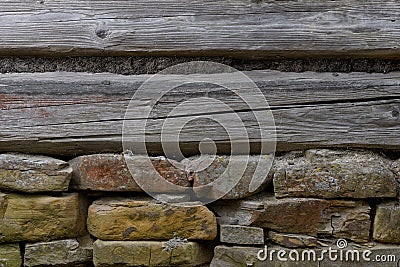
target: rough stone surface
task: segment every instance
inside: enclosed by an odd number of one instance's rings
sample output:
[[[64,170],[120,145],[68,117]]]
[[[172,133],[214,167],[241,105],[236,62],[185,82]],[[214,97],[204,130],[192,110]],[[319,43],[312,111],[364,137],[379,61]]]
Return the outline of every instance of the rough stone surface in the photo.
[[[223,182],[220,184],[216,182],[210,191],[206,186],[204,190],[198,190],[197,196],[201,198],[205,196],[211,198],[215,198],[226,192],[225,187],[224,179],[228,180],[238,173],[240,173],[244,170],[243,174],[237,184],[222,197],[222,199],[235,199],[244,198],[253,195],[272,182],[272,176],[268,175],[273,159],[271,155],[266,155],[262,156],[250,156],[248,162],[246,169],[236,163],[232,164],[232,166],[228,168],[229,161],[232,160],[247,162],[240,156],[217,156],[208,167],[201,171],[194,173],[194,187],[204,186],[217,180]],[[189,169],[194,167],[189,165]],[[256,172],[257,168],[261,168]],[[253,180],[254,185],[251,185]]]
[[[399,159],[395,161],[394,161],[391,167],[392,167],[392,169],[396,176],[397,180],[400,180],[400,159]]]
[[[33,193],[40,192],[58,192],[67,191],[71,178],[72,168],[68,166],[68,163],[63,161],[48,157],[17,154],[0,154],[0,190],[17,191]]]
[[[318,262],[309,261],[289,262],[283,262],[278,260],[275,253],[270,261],[270,257],[264,261],[260,261],[257,257],[258,252],[264,248],[262,246],[258,247],[244,247],[236,246],[232,247],[222,246],[216,246],[214,252],[214,256],[210,265],[210,267],[245,267],[250,266],[254,267],[277,266],[289,266],[312,267],[319,267]],[[267,254],[271,250],[278,250],[282,249],[287,251],[287,249],[280,247],[272,247],[267,249]]]
[[[118,154],[99,154],[95,155],[90,155],[78,157],[69,162],[73,169],[73,173],[71,183],[71,188],[81,190],[108,191],[141,191],[140,188],[132,177],[127,167],[123,156]]]
[[[396,180],[396,176],[391,168],[392,161],[372,152],[364,151],[341,151],[322,149],[307,150],[305,154],[292,152],[280,158],[276,158],[273,169],[274,177],[274,191],[277,197],[307,197],[330,198],[367,198],[396,197],[399,185]]]
[[[0,242],[15,242],[26,241],[30,242],[55,240],[58,239],[73,238],[81,236],[86,232],[86,213],[87,205],[84,197],[76,193],[72,194],[67,194],[61,197],[55,197],[36,195],[0,194]]]
[[[220,225],[220,241],[224,243],[248,245],[254,244],[255,245],[264,244],[264,231],[262,228],[234,225]]]
[[[215,215],[205,206],[185,206],[185,203],[173,205],[167,204],[163,204],[150,200],[118,199],[103,199],[94,202],[89,208],[88,221],[88,228],[90,233],[97,238],[104,240],[159,240],[173,238],[175,233],[182,238],[204,240],[211,240],[216,238],[217,231],[217,227]]]
[[[279,245],[290,248],[309,247],[315,247],[318,245],[317,238],[311,236],[303,235],[292,234],[280,233],[272,231],[271,231],[269,232],[268,233],[268,239],[273,242]]]
[[[373,229],[373,237],[376,241],[385,243],[389,243],[400,244],[400,207],[399,203],[390,202],[388,203],[384,203],[377,206],[374,220]]]
[[[24,266],[30,267],[37,266],[74,266],[87,263],[92,262],[92,243],[89,237],[78,239],[59,240],[48,242],[44,242],[29,244],[25,245]]]
[[[180,244],[175,248],[171,250],[166,250],[166,242],[154,241],[107,241],[97,240],[94,244],[94,248],[93,252],[94,256],[94,263],[96,267],[121,266],[198,266],[210,262],[212,258],[212,246],[204,245],[194,242],[184,242]]]
[[[145,176],[149,183],[153,183],[154,172],[145,166],[145,157],[139,156],[134,156],[131,160],[135,160],[135,167],[131,173],[127,166],[124,156],[121,154],[93,154],[95,155],[80,156],[70,161],[70,164],[73,168],[73,175],[71,185],[73,189],[83,190],[104,191],[126,191],[141,192],[142,190],[135,180],[138,176]],[[170,183],[186,187],[191,186],[186,172],[175,167],[163,157],[150,157],[152,164],[159,174]],[[164,192],[163,188],[158,188],[153,184],[155,191]]]
[[[335,246],[330,246],[333,251],[329,259],[329,247],[317,248],[313,249],[309,248],[305,249],[291,249],[275,246],[267,247],[266,251],[268,256],[263,262],[257,258],[258,252],[262,249],[261,257],[265,255],[265,247],[242,247],[236,246],[232,247],[222,246],[217,246],[214,251],[214,257],[209,267],[243,267],[250,266],[257,267],[272,266],[289,267],[293,266],[316,267],[370,267],[368,266],[377,267],[383,266],[388,267],[398,266],[398,261],[400,258],[400,250],[399,246],[387,245],[377,245],[361,246],[353,244],[348,244],[348,248],[340,249]],[[278,258],[279,251],[285,251],[280,255],[281,259]],[[342,252],[342,260],[339,259]],[[368,252],[363,256],[363,252]],[[322,250],[326,250],[325,254]],[[315,251],[315,259],[313,253]]]
[[[345,238],[359,242],[367,242],[369,237],[370,223],[370,209],[369,205],[361,201],[330,200],[307,198],[296,198],[280,199],[264,194],[260,194],[248,200],[225,201],[221,201],[211,204],[212,210],[216,212],[219,219],[219,224],[234,224],[267,228],[280,232],[298,234],[303,234],[315,236],[323,235],[332,236],[338,238]],[[249,201],[256,208],[251,208],[245,207]],[[256,201],[260,204],[255,205]]]
[[[20,248],[18,244],[1,244],[0,247],[0,266],[9,267],[20,267],[22,263],[21,253],[20,252]]]

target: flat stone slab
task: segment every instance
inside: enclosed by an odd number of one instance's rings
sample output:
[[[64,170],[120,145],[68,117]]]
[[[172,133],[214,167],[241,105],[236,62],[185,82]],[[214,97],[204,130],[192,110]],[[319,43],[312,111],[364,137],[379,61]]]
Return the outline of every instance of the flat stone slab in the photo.
[[[310,247],[314,247],[318,246],[318,239],[315,237],[304,235],[293,234],[281,233],[273,231],[269,231],[268,234],[268,240],[269,240],[275,243],[284,247],[293,248]]]
[[[173,247],[173,250],[167,243],[169,242],[153,241],[106,241],[98,240],[94,242],[93,259],[95,267],[122,266],[199,266],[210,262],[213,254],[212,248],[214,247],[194,242],[182,242]]]
[[[68,190],[72,172],[72,169],[67,162],[49,157],[18,154],[0,154],[0,190],[26,192],[30,193],[45,192],[60,192]]]
[[[386,197],[393,198],[397,196],[399,185],[396,180],[398,177],[391,166],[393,162],[379,154],[367,151],[361,151],[316,149],[306,151],[304,154],[293,152],[281,157],[275,158],[274,166],[272,171],[273,175],[274,190],[276,197],[305,197],[328,198],[377,198]]]
[[[217,232],[216,216],[206,206],[186,206],[191,203],[167,204],[162,204],[150,199],[148,200],[122,199],[102,199],[96,201],[89,207],[88,220],[88,228],[90,233],[97,238],[104,240],[160,240],[173,238],[175,234],[183,238],[198,240],[212,240],[216,238]]]
[[[373,230],[373,239],[379,242],[385,243],[389,243],[400,244],[400,208],[399,203],[393,202],[386,202],[377,206],[375,215],[374,219]]]
[[[86,199],[81,195],[77,193],[67,194],[60,197],[56,197],[37,195],[0,194],[0,242],[27,242],[46,241],[69,238],[74,238],[84,235],[86,231],[86,216],[87,208]]]
[[[89,237],[79,239],[72,239],[43,242],[28,244],[25,247],[24,262],[24,266],[30,267],[49,266],[76,266],[80,264],[91,263],[93,251],[92,243]]]
[[[154,175],[158,174],[146,166],[147,161],[147,157],[136,155],[130,157],[130,162],[135,166],[130,171],[125,160],[124,155],[120,154],[96,154],[77,157],[69,162],[73,170],[71,185],[72,189],[81,190],[106,191],[113,191],[117,192],[122,191],[143,192],[141,186],[137,184],[135,178],[140,176],[147,178],[145,180],[153,184],[146,185],[158,192],[163,193],[168,192],[165,188],[157,186],[154,182]],[[189,187],[190,183],[186,172],[175,167],[164,157],[150,157],[151,163],[160,175],[170,183],[184,187]]]
[[[255,245],[264,244],[264,231],[262,228],[236,225],[220,225],[220,241],[224,243],[248,245]]]
[[[211,204],[210,207],[218,216],[219,224],[232,224],[248,226],[254,226],[271,229],[278,232],[309,235],[317,237],[321,235],[326,236],[331,236],[337,238],[346,238],[358,242],[367,242],[369,239],[369,233],[371,225],[370,216],[370,208],[368,204],[362,201],[338,200],[332,200],[309,198],[292,198],[278,199],[268,194],[263,193],[245,200],[221,200]],[[252,204],[248,206],[248,201]],[[258,201],[258,205],[254,204]]]
[[[0,266],[11,267],[21,267],[22,261],[22,259],[19,244],[0,244]]]

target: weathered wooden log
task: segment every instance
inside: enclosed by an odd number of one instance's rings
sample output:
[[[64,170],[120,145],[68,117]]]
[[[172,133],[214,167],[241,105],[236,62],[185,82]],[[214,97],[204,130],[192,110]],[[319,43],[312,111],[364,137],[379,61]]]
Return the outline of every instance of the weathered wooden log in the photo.
[[[287,1],[270,1],[234,0],[222,3],[216,0],[196,1],[185,0],[177,1],[169,0],[155,1],[137,0],[139,1],[117,0],[106,3],[102,0],[65,2],[61,0],[47,1],[1,1],[0,20],[0,55],[171,55],[226,55],[247,58],[279,56],[293,57],[306,56],[341,56],[382,57],[399,58],[400,50],[399,36],[400,32],[400,3],[396,1],[318,1],[314,0],[305,2]]]
[[[12,151],[53,155],[74,155],[103,152],[118,152],[122,151],[121,138],[124,115],[131,98],[143,82],[151,76],[147,75],[127,76],[112,74],[58,73],[44,73],[40,74],[0,74],[0,105],[1,111],[0,152]],[[318,147],[358,147],[400,150],[400,73],[380,74],[353,73],[349,74],[312,73],[286,73],[275,71],[252,71],[245,73],[254,80],[268,101],[275,120],[277,132],[277,151]],[[206,96],[220,100],[229,106],[241,119],[246,127],[253,152],[258,150],[260,140],[254,113],[242,100],[226,89],[208,84],[195,84],[191,86],[178,87],[157,102],[148,119],[145,115],[135,118],[137,122],[147,120],[146,132],[149,152],[155,154],[161,154],[160,135],[163,122],[174,107],[188,100]],[[180,135],[181,148],[185,154],[198,154],[198,144],[204,138],[210,138],[216,141],[220,153],[230,153],[230,143],[226,133],[221,126],[209,120],[196,120],[184,127]],[[186,114],[178,114],[171,122],[180,123],[182,119],[188,120],[224,111],[210,105],[195,102]],[[155,91],[145,92],[143,97],[137,101],[138,105],[146,107],[155,103],[154,97],[159,89],[176,79],[167,74],[161,84],[151,86]],[[136,133],[134,128],[131,133],[134,138]],[[245,91],[247,85],[241,84]]]

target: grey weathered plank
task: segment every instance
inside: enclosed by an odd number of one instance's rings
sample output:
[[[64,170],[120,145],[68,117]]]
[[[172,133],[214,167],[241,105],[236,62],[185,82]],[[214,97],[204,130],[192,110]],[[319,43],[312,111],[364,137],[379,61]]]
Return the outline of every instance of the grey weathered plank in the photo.
[[[100,0],[65,1],[59,0],[15,1],[1,0],[0,5],[0,55],[18,54],[33,55],[134,55],[226,55],[242,57],[291,56],[328,56],[337,55],[399,58],[400,42],[398,37],[400,33],[400,3],[396,1],[357,1],[353,0],[325,1],[314,0],[308,1],[270,1],[236,0],[225,1],[209,0],[196,1],[188,0],[161,0],[157,1],[139,0],[116,0],[104,2]]]
[[[0,74],[0,124],[0,151],[15,151],[46,154],[71,155],[110,151],[121,151],[121,138],[123,119],[129,101],[140,85],[147,79],[150,75],[125,76],[114,74],[50,73],[33,74]],[[352,73],[348,74],[312,73],[286,73],[275,71],[252,71],[245,73],[254,80],[268,101],[275,119],[277,130],[278,150],[317,147],[363,147],[393,149],[400,149],[400,73],[379,74]],[[196,97],[207,96],[219,99],[233,108],[246,125],[254,151],[259,147],[259,141],[255,118],[244,103],[225,90],[207,85],[179,88],[159,101],[151,114],[147,127],[150,149],[154,153],[161,153],[160,144],[160,130],[164,119],[176,105]],[[179,138],[186,153],[193,153],[199,141],[206,136],[216,140],[222,152],[227,152],[229,142],[222,128],[210,121],[202,120],[186,127]],[[175,122],[220,111],[212,106],[193,105],[188,113],[174,118]],[[138,101],[140,106],[147,106],[154,90]],[[172,76],[166,75],[160,87],[173,80]],[[136,120],[144,120],[146,117],[137,117]],[[157,91],[157,84],[153,89]]]

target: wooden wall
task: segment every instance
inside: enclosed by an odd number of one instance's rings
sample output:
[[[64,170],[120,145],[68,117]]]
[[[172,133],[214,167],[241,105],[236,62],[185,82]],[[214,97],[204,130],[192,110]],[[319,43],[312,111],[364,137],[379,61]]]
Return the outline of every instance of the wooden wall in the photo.
[[[242,0],[218,1],[214,0],[194,1],[185,0],[133,1],[123,0],[103,1],[99,0],[69,1],[54,0],[22,1],[2,1],[0,11],[0,56],[7,56],[160,56],[224,56],[244,59],[299,58],[353,58],[400,59],[400,3],[396,1],[254,1]],[[121,150],[121,136],[124,113],[131,97],[148,75],[131,75],[56,72],[40,73],[0,74],[0,151],[12,151],[69,156],[80,154]],[[361,73],[293,73],[268,70],[255,70],[245,73],[254,80],[268,100],[276,122],[278,151],[316,147],[361,147],[400,150],[400,73],[379,74]],[[234,108],[249,129],[250,139],[255,152],[259,144],[257,133],[252,131],[254,121],[249,110],[221,90],[200,86],[194,91],[181,91],[157,104],[149,128],[150,152],[162,153],[159,141],[161,118],[167,116],[172,106],[199,95],[215,94]],[[220,128],[206,122],[199,122],[195,128],[189,128],[182,132],[182,148],[188,153],[195,153],[198,142],[205,136],[214,137],[222,153],[229,152],[228,141]],[[208,111],[207,107],[193,107],[193,112],[184,116],[195,116]]]

